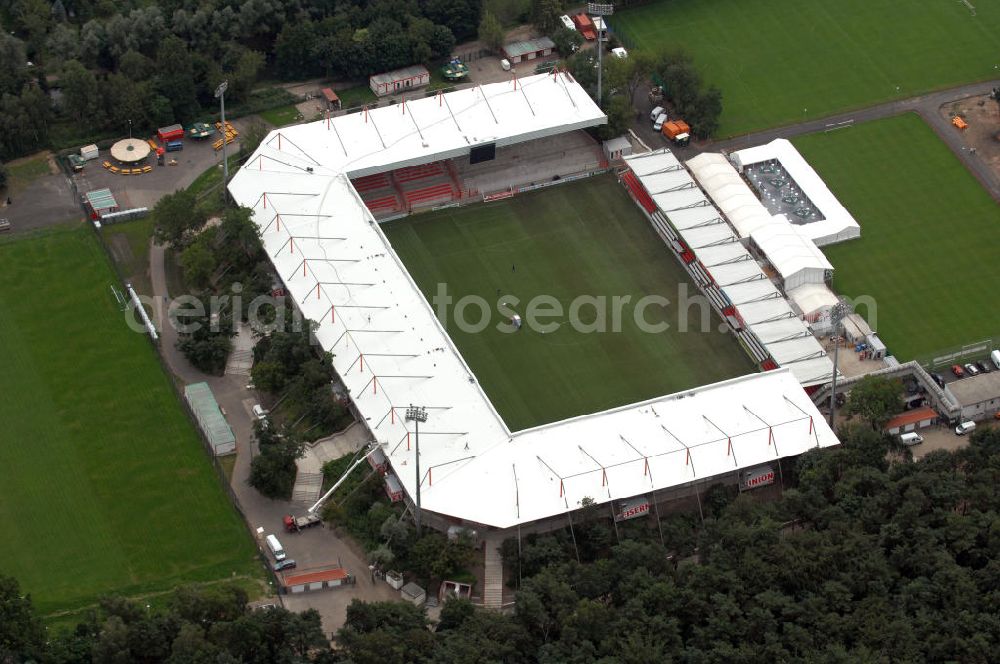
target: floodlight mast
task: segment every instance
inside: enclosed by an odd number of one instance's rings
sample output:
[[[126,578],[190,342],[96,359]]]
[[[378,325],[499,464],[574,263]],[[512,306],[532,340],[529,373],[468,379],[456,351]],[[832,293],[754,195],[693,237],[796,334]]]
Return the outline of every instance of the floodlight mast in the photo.
[[[417,535],[421,535],[421,483],[419,453],[419,423],[427,421],[427,411],[425,407],[421,407],[410,405],[406,411],[405,419],[408,421],[413,421],[415,425],[415,469],[416,477],[415,506],[415,524]]]
[[[598,69],[597,103],[600,108],[603,94],[602,85],[603,63],[603,40],[602,33],[607,31],[607,25],[603,17],[612,15],[614,11],[614,5],[610,3],[604,3],[588,2],[588,13],[600,17],[601,23],[601,28],[597,33]]]
[[[220,108],[222,131],[223,136],[222,141],[222,155],[224,176],[223,187],[223,196],[225,197],[226,186],[229,177],[226,145],[227,143],[227,128],[225,116],[224,94],[228,87],[228,81],[224,79],[215,90],[215,97],[220,99]]]
[[[833,328],[833,335],[836,340],[835,345],[830,403],[829,426],[834,428],[834,422],[836,411],[836,393],[840,340],[838,330],[842,330],[842,322],[848,313],[850,308],[842,300],[831,308],[830,315]]]

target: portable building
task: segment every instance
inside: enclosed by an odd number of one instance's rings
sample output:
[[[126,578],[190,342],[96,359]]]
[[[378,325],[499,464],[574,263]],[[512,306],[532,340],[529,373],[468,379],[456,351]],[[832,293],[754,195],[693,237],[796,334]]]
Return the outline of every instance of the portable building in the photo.
[[[425,67],[417,65],[370,76],[369,84],[372,92],[378,96],[383,96],[405,92],[408,90],[428,85],[430,81],[430,74]]]
[[[523,61],[529,61],[538,58],[546,57],[552,53],[555,49],[555,43],[548,37],[542,37],[536,39],[514,42],[504,45],[502,50],[505,58],[512,64],[516,64]]]
[[[80,150],[80,156],[85,160],[91,160],[99,158],[99,150],[96,144],[92,144],[82,147]]]
[[[159,137],[160,141],[166,143],[170,141],[183,139],[184,135],[184,128],[179,124],[175,124],[159,128],[157,131],[157,136]]]

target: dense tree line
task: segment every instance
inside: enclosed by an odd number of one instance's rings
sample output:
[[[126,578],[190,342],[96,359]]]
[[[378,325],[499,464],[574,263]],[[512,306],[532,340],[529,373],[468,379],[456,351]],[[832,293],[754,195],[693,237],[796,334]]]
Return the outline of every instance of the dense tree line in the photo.
[[[280,608],[249,610],[246,592],[234,586],[177,588],[169,597],[164,607],[154,609],[120,597],[106,597],[73,630],[47,631],[34,609],[29,596],[22,595],[16,580],[0,576],[0,662],[50,664],[219,664],[223,663],[286,664],[332,661],[318,613],[314,609],[295,614]]]
[[[519,555],[516,543],[505,546],[506,561],[522,580],[513,616],[473,611],[471,607],[449,602],[433,635],[419,611],[391,606],[352,607],[338,638],[347,661],[386,664],[409,662],[665,662],[856,661],[992,662],[1000,649],[1000,475],[1000,433],[990,429],[973,437],[969,448],[954,453],[932,452],[917,463],[887,461],[898,444],[863,425],[844,430],[842,447],[805,454],[797,466],[798,488],[786,491],[781,501],[760,504],[747,494],[733,501],[719,488],[705,500],[705,519],[677,517],[663,520],[665,548],[654,527],[620,523],[618,536],[608,521],[584,517],[572,531],[525,538]]]

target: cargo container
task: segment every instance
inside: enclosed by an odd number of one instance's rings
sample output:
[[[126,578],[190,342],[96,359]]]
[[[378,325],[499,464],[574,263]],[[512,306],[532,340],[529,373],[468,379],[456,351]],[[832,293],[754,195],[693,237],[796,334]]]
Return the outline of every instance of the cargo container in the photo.
[[[667,139],[672,141],[679,145],[685,145],[689,143],[690,139],[690,127],[682,120],[675,120],[664,122],[661,129],[662,133]]]
[[[584,13],[573,15],[572,20],[575,24],[579,32],[589,41],[596,40],[597,36],[594,25],[590,18]]]

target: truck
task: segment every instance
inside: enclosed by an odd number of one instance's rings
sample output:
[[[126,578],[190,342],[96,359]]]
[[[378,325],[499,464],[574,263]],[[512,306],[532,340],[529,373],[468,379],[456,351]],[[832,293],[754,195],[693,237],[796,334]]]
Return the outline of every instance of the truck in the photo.
[[[283,522],[286,532],[296,533],[302,530],[320,525],[322,522],[319,516],[309,512],[307,515],[298,517],[289,514],[283,517]]]
[[[687,145],[690,141],[690,128],[688,124],[682,120],[678,119],[663,123],[661,130],[662,134],[669,140],[680,146]]]
[[[183,150],[183,142],[180,140],[174,140],[166,143],[166,151],[168,152],[179,151]]]

